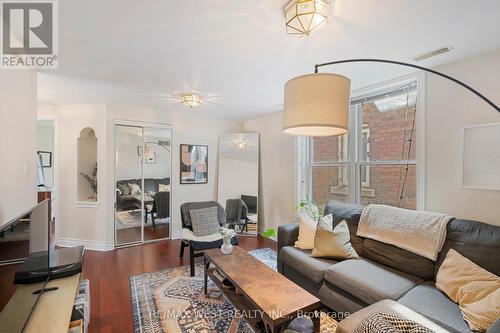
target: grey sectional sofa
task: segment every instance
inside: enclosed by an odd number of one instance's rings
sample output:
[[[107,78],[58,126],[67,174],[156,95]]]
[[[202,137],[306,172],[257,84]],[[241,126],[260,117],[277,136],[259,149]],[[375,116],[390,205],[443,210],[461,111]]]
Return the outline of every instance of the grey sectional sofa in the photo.
[[[142,187],[142,179],[129,179],[127,180],[118,180],[116,183],[116,196],[117,210],[120,211],[132,210],[141,208],[142,195],[131,195],[128,184],[136,184],[140,187]],[[144,185],[146,193],[151,192],[158,192],[159,184],[170,185],[170,178],[155,179],[151,178],[144,178]],[[166,203],[167,205],[170,203]]]
[[[357,313],[340,322],[337,333],[349,332],[357,321],[361,320],[363,315],[375,311],[393,313],[412,318],[419,322],[428,321],[423,325],[435,330],[438,326],[445,332],[471,332],[457,305],[435,287],[435,276],[449,249],[453,248],[466,257],[493,273],[500,276],[500,227],[469,220],[455,219],[448,223],[446,241],[436,263],[425,258],[394,246],[356,236],[357,227],[362,210],[360,206],[331,201],[326,204],[325,215],[333,214],[334,225],[345,219],[348,224],[353,246],[360,255],[362,259],[338,261],[309,257],[310,251],[295,248],[294,244],[298,236],[298,224],[289,224],[278,227],[278,271],[321,299],[324,304],[340,313]]]

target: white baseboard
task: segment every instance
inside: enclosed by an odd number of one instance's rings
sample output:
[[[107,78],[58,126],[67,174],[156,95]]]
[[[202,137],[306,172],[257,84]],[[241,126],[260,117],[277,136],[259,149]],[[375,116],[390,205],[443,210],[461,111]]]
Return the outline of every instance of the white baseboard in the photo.
[[[83,245],[86,250],[107,251],[113,250],[114,246],[113,242],[96,241],[90,240],[85,240],[69,238],[60,237],[57,242],[57,246],[66,247],[70,247],[79,246]]]

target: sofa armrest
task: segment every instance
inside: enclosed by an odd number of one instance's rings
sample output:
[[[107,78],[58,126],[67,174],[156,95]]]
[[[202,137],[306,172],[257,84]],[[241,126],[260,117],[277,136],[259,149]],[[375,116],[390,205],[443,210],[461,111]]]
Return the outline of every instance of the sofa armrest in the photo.
[[[497,319],[494,323],[486,332],[487,333],[500,333],[500,319]]]
[[[278,227],[278,255],[281,248],[287,246],[293,246],[295,242],[298,238],[299,230],[299,224],[297,223],[292,223],[288,224],[282,225]]]

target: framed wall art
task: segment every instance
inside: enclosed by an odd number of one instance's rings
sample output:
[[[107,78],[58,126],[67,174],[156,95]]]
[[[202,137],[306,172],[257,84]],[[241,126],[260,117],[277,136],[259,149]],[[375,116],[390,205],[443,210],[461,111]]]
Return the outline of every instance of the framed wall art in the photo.
[[[208,184],[208,146],[206,145],[180,144],[180,184]]]
[[[462,186],[467,188],[491,190],[500,190],[500,123],[470,126],[462,128]]]
[[[41,155],[42,163],[42,167],[45,168],[51,168],[52,166],[52,152],[48,151],[38,151],[37,154]]]

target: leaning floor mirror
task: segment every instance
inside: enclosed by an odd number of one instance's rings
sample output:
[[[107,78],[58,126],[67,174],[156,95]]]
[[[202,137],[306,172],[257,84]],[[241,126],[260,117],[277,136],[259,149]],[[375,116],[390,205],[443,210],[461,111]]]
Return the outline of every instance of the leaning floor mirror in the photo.
[[[218,202],[225,208],[227,227],[235,230],[238,235],[245,236],[257,236],[258,232],[258,212],[259,166],[259,133],[225,133],[220,136],[219,151]]]

